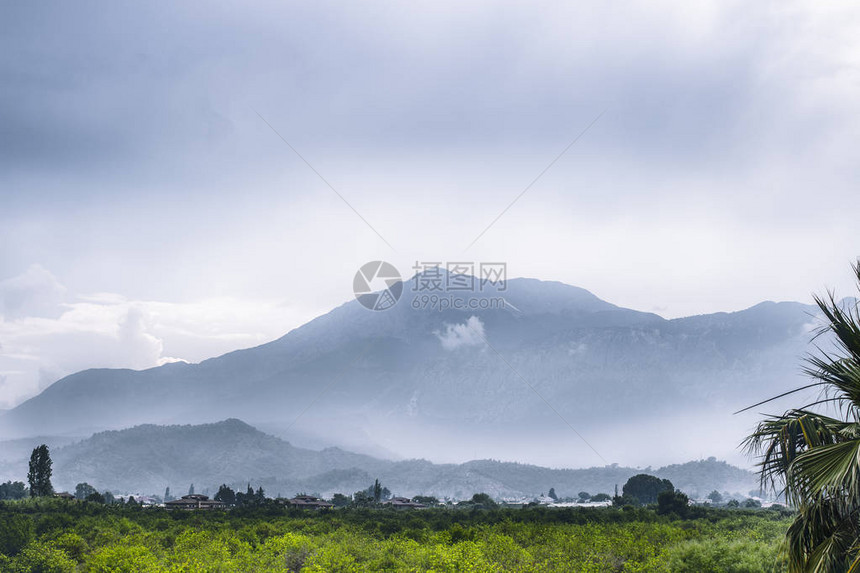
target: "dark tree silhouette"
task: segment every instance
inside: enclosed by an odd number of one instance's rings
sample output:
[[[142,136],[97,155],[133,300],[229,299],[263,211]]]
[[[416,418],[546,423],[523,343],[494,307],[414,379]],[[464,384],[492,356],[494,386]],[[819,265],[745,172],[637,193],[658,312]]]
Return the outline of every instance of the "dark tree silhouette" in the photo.
[[[658,502],[658,495],[662,492],[667,490],[672,491],[675,489],[671,481],[646,474],[639,474],[630,478],[625,484],[622,489],[624,497],[629,496],[635,499],[642,504],[649,504]]]
[[[223,483],[214,497],[215,501],[220,501],[229,505],[234,505],[236,502],[236,495],[234,491],[230,487]]]
[[[498,504],[486,493],[477,493],[472,496],[470,503],[482,508],[487,509],[492,509],[498,507]]]
[[[369,494],[367,490],[363,490],[354,493],[352,497],[352,505],[356,507],[369,507],[374,505],[374,499],[371,494]]]
[[[13,482],[11,480],[4,483],[0,484],[0,500],[10,500],[21,499],[27,496],[28,492],[25,484],[19,481]]]
[[[86,482],[82,482],[77,484],[75,490],[75,498],[80,500],[84,500],[93,493],[97,493],[97,490],[92,486]]]
[[[30,494],[32,497],[45,496],[53,495],[53,487],[50,479],[52,475],[52,463],[47,445],[43,444],[33,450],[29,463],[28,479],[30,487]]]
[[[674,514],[682,518],[687,516],[689,512],[689,499],[687,495],[681,492],[667,489],[659,493],[657,497],[657,513],[663,515]]]

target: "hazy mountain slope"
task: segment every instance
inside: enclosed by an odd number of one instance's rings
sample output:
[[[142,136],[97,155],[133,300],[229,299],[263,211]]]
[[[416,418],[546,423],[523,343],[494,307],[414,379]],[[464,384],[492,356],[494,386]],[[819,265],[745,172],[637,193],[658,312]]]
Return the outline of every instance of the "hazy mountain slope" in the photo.
[[[361,467],[374,471],[390,463],[332,448],[320,452],[298,448],[278,438],[265,434],[238,420],[232,419],[218,423],[199,425],[167,426],[143,425],[125,430],[101,432],[86,440],[57,449],[54,453],[57,480],[67,476],[77,476],[75,480],[106,484],[111,487],[151,488],[161,483],[195,482],[200,484],[220,480],[232,483],[275,476],[281,478],[304,477],[339,468]]]
[[[12,440],[0,441],[0,463],[15,461],[25,458],[29,458],[34,448],[44,443],[49,443],[57,447],[69,444],[77,441],[73,438],[54,436],[38,436],[30,438],[23,438]]]
[[[659,477],[669,479],[678,488],[684,491],[698,493],[698,497],[704,497],[713,490],[724,491],[722,490],[739,491],[746,494],[748,490],[758,489],[758,482],[756,477],[752,483],[750,480],[753,474],[747,471],[717,460],[714,457],[710,459],[671,465],[658,469]]]
[[[413,310],[408,286],[400,303],[386,312],[370,312],[355,302],[347,303],[270,343],[191,365],[172,364],[144,371],[89,370],[63,378],[37,396],[0,416],[0,431],[6,438],[41,433],[80,434],[144,423],[202,423],[233,416],[305,443],[332,443],[363,452],[389,451],[408,457],[458,460],[486,456],[573,467],[620,461],[647,464],[696,455],[713,427],[721,427],[719,443],[709,442],[709,451],[729,456],[753,418],[731,416],[732,411],[797,384],[799,358],[807,348],[811,307],[793,303],[763,303],[745,311],[669,320],[654,315],[616,307],[577,287],[528,279],[512,279],[503,295],[511,306],[501,310],[451,311]],[[464,325],[473,316],[491,347]],[[602,454],[599,458],[567,426],[571,424]],[[544,399],[564,417],[564,422],[549,409]],[[672,448],[652,446],[672,440]]]
[[[615,466],[574,470],[557,470],[530,465],[483,460],[459,464],[433,464],[425,460],[387,461],[332,448],[319,451],[296,448],[287,442],[263,433],[240,421],[232,419],[213,424],[174,426],[143,425],[125,430],[103,432],[76,443],[52,449],[55,485],[60,489],[72,489],[76,483],[85,481],[100,488],[121,492],[161,493],[168,485],[176,493],[184,492],[193,482],[197,491],[213,491],[220,482],[243,488],[249,483],[262,486],[272,495],[279,493],[290,495],[301,491],[331,494],[338,492],[350,493],[365,488],[377,478],[393,491],[404,495],[427,494],[464,498],[481,491],[500,497],[536,496],[554,487],[560,496],[575,496],[579,491],[610,492],[640,470]],[[647,472],[670,479],[685,491],[703,495],[714,489],[747,492],[755,486],[752,473],[712,460],[676,465]],[[0,479],[22,479],[26,472],[26,458],[0,469]]]

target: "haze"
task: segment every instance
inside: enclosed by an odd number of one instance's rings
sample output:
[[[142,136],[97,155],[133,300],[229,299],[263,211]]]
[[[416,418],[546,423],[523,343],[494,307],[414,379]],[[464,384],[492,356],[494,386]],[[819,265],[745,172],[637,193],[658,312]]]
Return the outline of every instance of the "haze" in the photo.
[[[92,366],[143,369],[174,361],[192,362],[268,342],[353,297],[352,275],[367,260],[389,260],[406,276],[417,261],[505,261],[511,277],[531,277],[583,287],[613,304],[670,318],[743,309],[765,300],[809,301],[827,285],[851,295],[848,262],[857,258],[858,171],[856,145],[860,120],[860,12],[853,3],[807,4],[694,3],[649,5],[524,3],[334,4],[257,3],[253,8],[158,2],[134,8],[109,4],[21,3],[0,7],[0,408],[12,408],[64,376]],[[712,454],[685,443],[675,457]]]

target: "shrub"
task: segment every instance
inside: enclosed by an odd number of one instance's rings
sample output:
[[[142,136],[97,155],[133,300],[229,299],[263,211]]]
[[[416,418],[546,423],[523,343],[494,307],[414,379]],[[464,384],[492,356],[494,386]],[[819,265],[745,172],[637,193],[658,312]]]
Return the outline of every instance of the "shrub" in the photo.
[[[88,560],[86,570],[95,573],[145,573],[154,572],[160,569],[154,555],[145,547],[137,545],[112,545],[98,551]]]
[[[769,544],[758,543],[748,540],[703,539],[682,543],[669,549],[669,569],[674,573],[767,573],[779,571],[777,560],[778,547],[776,541]]]
[[[62,550],[71,558],[79,562],[83,561],[88,551],[88,543],[79,535],[71,532],[60,535],[54,543],[55,547]]]
[[[10,556],[16,556],[33,538],[33,525],[32,520],[27,517],[19,515],[4,515],[0,521],[0,553]]]
[[[33,542],[23,549],[16,558],[12,560],[11,571],[34,573],[71,573],[75,571],[77,566],[76,562],[70,558],[61,550],[47,543],[41,542]]]

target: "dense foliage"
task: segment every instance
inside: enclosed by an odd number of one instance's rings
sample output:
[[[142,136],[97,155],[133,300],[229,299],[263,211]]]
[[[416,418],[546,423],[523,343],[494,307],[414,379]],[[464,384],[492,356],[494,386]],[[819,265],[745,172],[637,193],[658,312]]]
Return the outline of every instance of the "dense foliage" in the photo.
[[[43,498],[0,503],[0,571],[102,572],[193,571],[473,571],[698,572],[782,572],[778,559],[778,541],[789,523],[785,514],[777,511],[716,510],[695,507],[688,520],[642,508],[613,508],[433,509],[414,511],[344,509],[316,512],[272,506],[221,511],[180,511]]]

